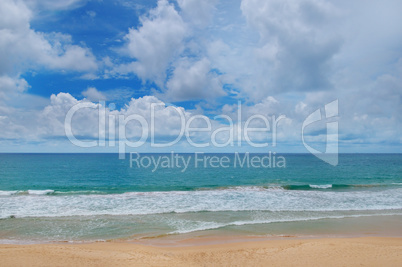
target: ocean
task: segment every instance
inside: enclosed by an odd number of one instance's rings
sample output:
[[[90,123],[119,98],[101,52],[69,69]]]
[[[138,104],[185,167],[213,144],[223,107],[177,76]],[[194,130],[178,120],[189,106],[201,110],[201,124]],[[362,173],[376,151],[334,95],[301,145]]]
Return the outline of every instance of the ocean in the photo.
[[[198,154],[137,154],[122,160],[115,154],[0,154],[0,243],[17,243],[66,241],[73,242],[111,240],[135,240],[184,234],[200,235],[217,232],[229,235],[269,236],[306,235],[320,231],[324,233],[343,222],[364,227],[365,218],[396,218],[397,223],[402,217],[402,154],[339,154],[339,166],[332,166],[309,154]]]

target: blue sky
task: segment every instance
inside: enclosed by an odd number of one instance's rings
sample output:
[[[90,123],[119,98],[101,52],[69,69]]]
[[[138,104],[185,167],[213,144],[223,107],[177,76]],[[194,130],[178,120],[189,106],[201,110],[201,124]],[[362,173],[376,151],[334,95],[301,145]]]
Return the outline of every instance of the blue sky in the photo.
[[[400,12],[402,8],[401,1],[334,1],[312,0],[299,1],[259,0],[222,1],[214,0],[141,1],[59,0],[3,0],[0,7],[0,152],[116,152],[116,146],[81,148],[74,145],[66,138],[65,119],[69,109],[80,103],[93,103],[92,107],[82,111],[73,118],[72,132],[82,141],[98,140],[103,135],[108,142],[115,129],[106,122],[106,132],[99,133],[99,101],[104,101],[105,116],[128,116],[135,114],[143,116],[149,121],[150,104],[155,103],[161,104],[157,119],[156,139],[164,142],[174,139],[180,126],[177,119],[180,109],[187,120],[196,115],[205,115],[212,123],[212,131],[229,125],[226,119],[214,117],[222,114],[233,119],[234,125],[245,125],[247,119],[258,114],[267,117],[271,126],[265,133],[254,133],[251,139],[260,144],[268,141],[269,147],[257,148],[248,144],[242,136],[242,146],[230,145],[218,147],[193,148],[183,136],[175,146],[164,148],[152,148],[148,138],[143,146],[134,149],[141,151],[249,151],[308,152],[302,141],[302,126],[307,117],[319,108],[323,115],[325,105],[338,99],[338,115],[335,119],[339,124],[339,151],[344,152],[400,152],[402,145],[402,33]],[[305,128],[305,139],[313,147],[323,151],[329,139],[325,120]],[[128,140],[137,140],[142,133],[139,123],[133,122],[126,126]],[[278,125],[276,147],[272,147],[272,118],[286,116]],[[193,133],[192,138],[200,143],[211,140],[211,132]],[[234,137],[223,131],[219,137],[221,144]],[[242,107],[242,121],[236,117],[239,102]],[[256,118],[254,127],[264,127],[263,121]],[[196,126],[203,127],[203,119],[194,122]]]

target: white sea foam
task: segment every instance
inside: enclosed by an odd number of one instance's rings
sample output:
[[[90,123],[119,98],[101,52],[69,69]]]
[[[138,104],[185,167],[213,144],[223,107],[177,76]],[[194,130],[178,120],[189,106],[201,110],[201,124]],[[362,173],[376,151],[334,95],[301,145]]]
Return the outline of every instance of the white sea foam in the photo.
[[[276,218],[265,220],[258,220],[236,221],[224,223],[199,221],[197,222],[184,222],[179,220],[174,223],[171,223],[172,226],[178,229],[169,233],[170,234],[181,234],[194,232],[201,231],[219,229],[224,227],[233,226],[241,226],[250,225],[265,224],[276,223],[293,222],[314,221],[326,219],[336,219],[353,218],[375,216],[385,216],[402,215],[399,213],[380,213],[376,214],[367,214],[345,215],[336,215],[318,216],[304,217],[300,216],[292,218]]]
[[[4,191],[0,190],[0,196],[7,196],[14,195],[18,193],[18,191]]]
[[[269,189],[263,190],[249,187],[218,190],[189,191],[151,192],[134,192],[122,194],[94,195],[50,195],[54,190],[42,190],[27,194],[18,194],[1,198],[0,218],[7,218],[11,216],[22,217],[49,217],[72,216],[110,215],[139,215],[143,214],[180,213],[208,211],[293,211],[344,211],[383,210],[402,209],[402,188],[387,189],[379,191],[343,191],[311,190],[306,191]]]
[[[106,192],[94,190],[80,190],[76,191],[56,191],[52,192],[52,194],[63,195],[77,195],[94,194],[106,194]]]
[[[54,190],[46,189],[48,190],[27,190],[27,193],[30,195],[45,195],[54,193]]]
[[[312,188],[321,189],[325,189],[332,188],[332,184],[327,184],[325,185],[308,185]]]
[[[22,190],[6,191],[1,191],[0,189],[0,196],[4,196],[21,195],[44,195],[53,194],[54,192],[54,190],[48,189],[46,190],[25,190],[27,191]]]

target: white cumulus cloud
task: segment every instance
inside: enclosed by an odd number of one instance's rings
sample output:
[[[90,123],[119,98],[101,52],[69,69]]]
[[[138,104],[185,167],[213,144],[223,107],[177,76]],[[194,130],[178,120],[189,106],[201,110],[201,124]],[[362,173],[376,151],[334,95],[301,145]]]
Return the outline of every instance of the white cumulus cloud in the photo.
[[[30,22],[33,17],[33,13],[23,1],[13,0],[5,0],[0,2],[0,76],[7,77],[14,79],[15,88],[21,88],[21,81],[19,75],[28,70],[40,68],[44,68],[52,70],[65,71],[91,72],[97,70],[97,65],[96,58],[88,48],[72,44],[71,36],[60,33],[55,33],[47,34],[36,31],[30,27]],[[0,84],[0,92],[5,90]]]

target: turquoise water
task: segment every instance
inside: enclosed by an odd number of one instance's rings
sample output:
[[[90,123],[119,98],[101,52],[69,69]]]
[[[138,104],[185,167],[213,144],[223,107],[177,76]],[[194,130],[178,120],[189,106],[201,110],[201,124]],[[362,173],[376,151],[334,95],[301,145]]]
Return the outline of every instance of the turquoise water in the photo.
[[[16,241],[59,241],[100,240],[118,238],[132,239],[182,233],[195,233],[216,229],[224,230],[230,228],[238,231],[258,229],[258,234],[278,234],[277,225],[294,225],[299,222],[375,216],[402,215],[402,154],[340,154],[339,165],[334,167],[308,154],[291,154],[275,155],[277,162],[281,156],[286,162],[285,166],[258,167],[233,165],[236,159],[234,154],[202,154],[203,157],[228,157],[229,164],[217,168],[200,161],[196,167],[194,154],[178,154],[189,163],[185,171],[182,165],[159,168],[130,165],[130,157],[120,161],[117,154],[0,154],[0,238],[3,242]],[[172,159],[172,154],[141,154],[143,157]],[[253,156],[264,157],[260,154]]]

